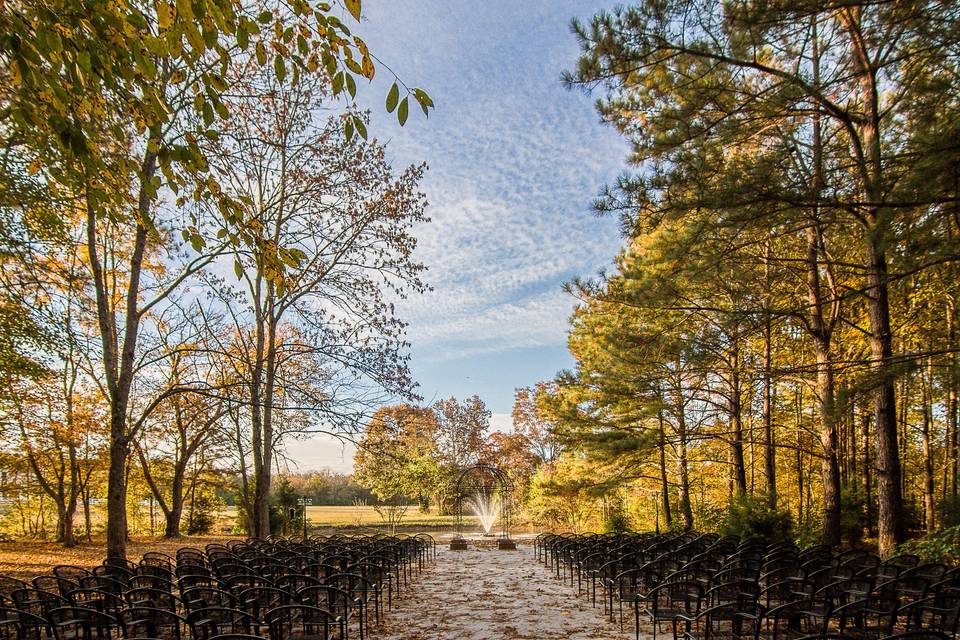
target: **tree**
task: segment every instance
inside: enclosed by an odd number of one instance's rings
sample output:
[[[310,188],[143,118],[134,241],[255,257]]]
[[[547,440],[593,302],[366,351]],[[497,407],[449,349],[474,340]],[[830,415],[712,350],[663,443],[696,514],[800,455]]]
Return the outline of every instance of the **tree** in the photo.
[[[357,75],[372,79],[375,69],[365,43],[350,32],[328,3],[278,2],[272,11],[222,0],[169,3],[37,2],[22,0],[0,13],[0,59],[4,73],[0,89],[3,148],[26,160],[29,174],[40,173],[51,193],[82,200],[87,219],[87,250],[102,342],[103,380],[111,408],[111,441],[108,502],[108,555],[124,556],[126,532],[124,466],[139,425],[128,423],[127,410],[133,385],[138,341],[146,316],[191,274],[203,268],[224,246],[265,246],[257,224],[248,225],[242,204],[229,199],[208,171],[209,163],[199,141],[217,137],[218,122],[230,118],[223,99],[228,89],[225,77],[235,56],[271,66],[281,82],[288,75],[326,74],[337,95],[355,95]],[[178,194],[178,206],[190,201],[212,204],[220,219],[214,230],[222,232],[210,248],[207,222],[195,219],[176,229],[200,256],[184,265],[183,271],[154,289],[142,282],[148,250],[169,240],[158,218],[158,199],[169,191]],[[114,288],[113,263],[104,262],[105,234],[119,230],[131,241],[123,259],[123,286]],[[20,162],[9,163],[7,153],[0,168],[3,185],[23,185]],[[397,114],[403,124],[410,94],[426,114],[433,103],[421,89],[409,89]],[[261,253],[278,282],[284,269],[278,246]],[[361,1],[351,0],[345,6],[354,19],[360,20]],[[365,129],[351,121],[345,132],[365,134]],[[395,86],[388,102],[394,103]]]
[[[454,397],[436,401],[432,407],[437,420],[437,444],[440,456],[445,464],[451,469],[452,473],[456,473],[477,462],[484,444],[484,434],[489,428],[491,413],[479,396],[475,395],[460,402]]]
[[[252,247],[237,247],[233,253],[234,267],[243,291],[223,290],[222,299],[230,308],[242,346],[234,352],[248,359],[241,367],[246,382],[253,479],[251,511],[253,536],[269,535],[268,508],[274,454],[282,439],[274,423],[276,414],[285,410],[275,397],[286,358],[313,359],[316,385],[296,385],[306,404],[311,404],[328,432],[355,434],[376,406],[388,397],[413,397],[413,384],[406,366],[404,325],[385,298],[387,292],[400,296],[423,291],[422,266],[411,258],[416,241],[410,232],[412,225],[424,221],[424,196],[417,190],[423,167],[410,167],[395,176],[387,163],[382,145],[346,137],[340,117],[326,117],[329,85],[309,76],[286,82],[269,70],[260,70],[252,63],[235,70],[238,95],[227,103],[234,117],[211,147],[212,168],[232,198],[250,203],[245,214],[261,231],[265,240]],[[279,282],[272,254],[280,254],[285,270]],[[284,346],[281,334],[298,336]]]
[[[354,478],[358,484],[370,489],[380,501],[394,501],[407,498],[415,498],[422,508],[429,506],[429,499],[436,491],[441,478],[441,471],[436,448],[437,419],[434,411],[428,408],[403,404],[383,407],[376,412],[365,430],[354,459]]]
[[[628,183],[639,209],[654,212],[709,210],[715,212],[759,204],[761,213],[779,210],[765,204],[787,205],[808,215],[811,208],[854,223],[862,248],[862,285],[849,294],[860,297],[868,312],[870,383],[878,443],[881,553],[889,556],[903,537],[901,475],[894,383],[899,370],[890,318],[889,247],[896,242],[898,226],[924,207],[936,218],[951,197],[938,185],[920,183],[919,173],[952,152],[940,142],[909,130],[919,107],[929,106],[933,77],[939,83],[956,82],[949,53],[956,37],[955,14],[943,5],[914,4],[907,7],[861,3],[797,3],[766,5],[679,0],[666,3],[649,3],[596,17],[589,26],[574,25],[583,47],[579,70],[568,79],[590,85],[602,83],[609,93],[598,105],[604,117],[617,125],[634,144],[633,161],[649,168],[653,177]],[[825,165],[851,168],[824,176],[824,182],[782,192],[780,175],[791,170],[785,147],[773,143],[759,165],[743,162],[734,154],[719,181],[696,162],[707,152],[753,144],[757,131],[775,131],[793,118],[809,119],[815,112],[832,155]],[[954,103],[936,105],[936,122],[953,122]],[[808,144],[806,135],[790,144]],[[740,188],[729,189],[732,177]]]
[[[179,538],[185,500],[193,490],[202,473],[209,471],[222,445],[220,423],[227,413],[227,395],[218,393],[233,385],[229,371],[221,371],[211,366],[212,362],[202,354],[212,350],[213,344],[208,337],[191,332],[188,327],[161,327],[163,387],[171,389],[195,387],[196,391],[169,395],[156,406],[145,424],[135,444],[145,480],[164,515],[164,537]],[[205,326],[194,327],[204,331]]]
[[[537,409],[537,397],[552,392],[549,384],[541,382],[532,387],[519,388],[515,390],[515,397],[512,412],[512,419],[515,432],[527,438],[532,450],[542,463],[551,463],[559,453],[559,448],[552,434],[553,424]]]

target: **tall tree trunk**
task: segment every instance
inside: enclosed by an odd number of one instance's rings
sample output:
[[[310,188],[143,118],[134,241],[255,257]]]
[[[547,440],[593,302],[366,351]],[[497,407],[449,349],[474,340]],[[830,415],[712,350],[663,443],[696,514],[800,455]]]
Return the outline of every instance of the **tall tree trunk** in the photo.
[[[854,80],[859,86],[862,113],[855,124],[859,140],[853,140],[864,201],[868,203],[863,215],[866,282],[866,298],[870,327],[871,368],[878,382],[873,394],[874,421],[877,438],[877,464],[879,518],[878,523],[879,553],[884,558],[892,556],[904,538],[903,517],[902,473],[897,435],[897,423],[894,379],[890,370],[893,340],[889,304],[889,275],[885,249],[889,233],[889,223],[879,204],[884,201],[883,170],[880,130],[881,119],[876,71],[863,36],[860,8],[854,7],[840,13],[850,41]]]
[[[678,467],[680,483],[679,482],[678,502],[683,528],[687,530],[691,529],[694,525],[691,502],[687,450],[687,431],[685,418],[681,415],[678,420]]]
[[[932,363],[928,359],[927,370],[928,374],[923,384],[921,441],[923,460],[924,506],[926,531],[931,532],[935,529],[934,486],[934,467],[930,444],[930,432],[932,408],[933,386]]]
[[[820,406],[822,459],[823,501],[823,521],[822,538],[824,544],[839,545],[841,541],[840,519],[841,515],[840,494],[840,473],[837,454],[837,441],[832,364],[829,355],[829,346],[818,343],[817,356],[817,384]]]
[[[803,431],[802,424],[802,406],[803,399],[802,388],[799,388],[796,393],[795,404],[795,423],[796,445],[794,449],[795,455],[795,466],[797,479],[798,499],[798,514],[797,521],[802,524],[804,520],[804,511],[803,507],[804,491],[804,471],[802,457],[803,446],[802,435]]]
[[[862,467],[863,469],[863,480],[865,511],[865,515],[868,535],[873,536],[875,533],[875,517],[873,509],[874,498],[873,495],[873,462],[871,458],[871,452],[872,440],[870,432],[871,413],[865,409],[861,411],[863,443],[863,450],[864,458]]]
[[[738,497],[747,494],[747,484],[743,443],[742,404],[742,396],[740,372],[739,329],[734,328],[730,358],[731,365],[729,391],[729,416],[732,434],[731,445],[731,462],[733,466],[733,478],[735,493]]]
[[[763,370],[763,395],[762,402],[764,453],[767,498],[769,506],[774,510],[777,505],[776,460],[776,451],[773,430],[773,391],[772,368],[772,292],[770,267],[771,257],[771,241],[768,237],[764,250],[764,282],[765,288],[764,295]]]
[[[949,356],[949,368],[947,376],[947,437],[948,445],[947,466],[950,472],[951,495],[955,497],[958,493],[958,480],[960,476],[958,448],[958,431],[960,431],[960,415],[958,399],[958,365],[956,349],[957,342],[956,335],[956,306],[952,298],[948,297],[946,305],[947,345],[951,352]]]
[[[669,497],[669,486],[667,469],[666,464],[666,443],[663,412],[661,409],[658,413],[658,433],[659,463],[662,503],[666,527],[669,529],[672,525],[672,516]]]

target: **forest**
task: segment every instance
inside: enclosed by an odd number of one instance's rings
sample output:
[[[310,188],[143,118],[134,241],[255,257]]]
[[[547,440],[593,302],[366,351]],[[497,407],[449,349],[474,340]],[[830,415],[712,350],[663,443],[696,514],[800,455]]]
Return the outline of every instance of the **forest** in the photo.
[[[596,212],[620,220],[624,243],[611,271],[572,280],[566,288],[579,304],[570,320],[569,349],[576,366],[522,393],[554,440],[557,458],[536,457],[521,503],[569,528],[631,527],[718,530],[774,536],[786,531],[805,544],[875,545],[887,557],[910,537],[928,551],[947,546],[955,561],[960,537],[957,296],[960,291],[960,155],[958,123],[958,8],[944,3],[731,3],[685,1],[639,3],[572,24],[582,52],[563,80],[595,97],[598,114],[631,144],[626,172],[595,199]]]
[[[631,145],[630,167],[596,202],[597,211],[620,219],[625,243],[611,272],[574,280],[568,289],[581,303],[571,319],[569,346],[576,368],[559,373],[537,405],[556,422],[556,435],[570,452],[568,480],[656,494],[665,525],[702,529],[722,520],[779,528],[788,521],[805,543],[858,544],[866,536],[888,557],[908,538],[926,533],[956,546],[959,521],[957,308],[960,223],[958,132],[958,8],[947,3],[723,3],[707,2],[647,2],[573,23],[582,54],[564,81],[597,96],[597,110]]]
[[[0,2],[0,260],[0,416],[4,513],[8,527],[24,536],[49,534],[70,547],[94,528],[106,534],[107,555],[122,557],[144,509],[161,513],[166,537],[179,538],[185,515],[220,499],[229,486],[242,514],[242,530],[260,538],[270,534],[270,501],[285,442],[325,431],[350,437],[385,398],[416,398],[403,331],[390,300],[424,290],[423,267],[413,256],[412,226],[424,221],[423,166],[391,167],[382,144],[366,133],[368,114],[356,106],[358,79],[371,80],[377,69],[365,42],[343,21],[360,22],[360,1],[334,6],[295,1],[258,6],[225,0],[120,2]],[[426,114],[433,104],[426,92],[396,79],[386,97],[386,109],[404,124],[412,101]]]
[[[721,2],[717,0],[643,0],[572,23],[580,57],[568,60],[562,83],[596,100],[596,114],[630,146],[621,176],[595,194],[594,213],[617,220],[623,244],[607,270],[570,279],[564,288],[575,303],[566,339],[573,366],[516,390],[510,431],[490,431],[490,411],[479,396],[424,403],[411,370],[407,325],[395,303],[430,291],[427,267],[417,255],[417,230],[429,222],[423,164],[394,164],[356,96],[377,73],[393,76],[375,104],[403,126],[413,110],[430,116],[434,100],[381,62],[351,29],[361,18],[361,1],[314,2],[0,0],[0,532],[17,537],[51,537],[67,546],[102,532],[108,556],[121,557],[149,511],[169,538],[200,532],[220,504],[236,504],[241,534],[267,538],[279,486],[333,505],[369,501],[450,513],[457,471],[480,461],[509,471],[518,523],[535,530],[693,530],[788,538],[800,543],[874,547],[886,558],[907,547],[932,558],[960,560],[960,266],[960,5],[934,2]],[[285,456],[285,445],[321,433],[358,445],[353,474],[298,475]]]

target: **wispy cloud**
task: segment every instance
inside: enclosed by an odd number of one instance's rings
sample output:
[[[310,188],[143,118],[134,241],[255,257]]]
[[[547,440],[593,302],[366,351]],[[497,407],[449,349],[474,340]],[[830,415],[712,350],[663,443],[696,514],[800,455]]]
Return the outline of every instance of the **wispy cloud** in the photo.
[[[577,51],[567,26],[571,16],[593,13],[582,2],[495,3],[479,13],[472,2],[369,3],[371,40],[384,39],[385,55],[404,62],[398,70],[427,86],[439,106],[428,122],[413,122],[400,131],[374,103],[375,125],[384,136],[391,136],[390,149],[399,162],[427,161],[431,166],[423,185],[429,198],[432,223],[420,229],[417,256],[430,267],[428,279],[435,289],[429,295],[400,305],[401,314],[410,321],[415,357],[450,359],[494,351],[565,344],[566,319],[573,305],[561,292],[561,284],[576,274],[591,273],[609,264],[619,244],[614,222],[594,219],[589,210],[593,195],[619,172],[627,149],[616,133],[599,125],[589,97],[560,86],[560,71],[575,64]],[[409,47],[394,48],[390,35],[409,29]],[[389,31],[377,30],[388,23]]]
[[[398,304],[399,314],[410,323],[409,335],[427,395],[449,395],[443,379],[430,379],[429,363],[461,359],[464,371],[476,365],[476,356],[527,349],[565,349],[567,321],[574,302],[562,292],[562,284],[576,275],[593,273],[609,265],[620,244],[615,221],[595,219],[590,210],[592,197],[621,171],[628,149],[618,134],[598,121],[590,96],[562,87],[559,74],[576,64],[577,47],[568,27],[572,16],[586,17],[615,3],[560,0],[491,1],[479,9],[475,2],[446,0],[371,0],[364,4],[367,20],[361,28],[372,49],[407,82],[426,87],[438,106],[426,122],[417,114],[402,130],[384,110],[382,100],[393,77],[382,69],[376,81],[361,94],[370,100],[373,133],[389,142],[389,153],[396,165],[426,161],[430,166],[422,186],[429,199],[432,222],[418,229],[417,257],[429,267],[427,278],[434,291]],[[513,388],[536,380],[505,379],[496,397],[485,398],[499,411],[509,406]],[[545,367],[540,375],[545,379],[555,373]]]

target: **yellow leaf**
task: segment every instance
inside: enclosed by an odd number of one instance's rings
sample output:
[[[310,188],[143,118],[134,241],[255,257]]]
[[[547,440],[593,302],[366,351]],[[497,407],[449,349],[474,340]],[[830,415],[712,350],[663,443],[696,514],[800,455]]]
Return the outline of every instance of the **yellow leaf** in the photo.
[[[168,29],[173,24],[174,14],[174,8],[166,2],[158,2],[156,8],[159,26],[163,30]]]
[[[11,79],[14,85],[19,86],[22,82],[22,76],[18,64],[15,62],[11,62],[8,68]]]
[[[28,171],[29,175],[34,175],[38,173],[42,167],[42,163],[39,158],[32,161],[28,166]]]
[[[345,0],[345,5],[348,10],[355,20],[360,21],[361,17],[361,0]]]
[[[375,72],[375,68],[373,62],[369,56],[365,56],[362,58],[361,67],[363,76],[370,80],[374,79]]]

